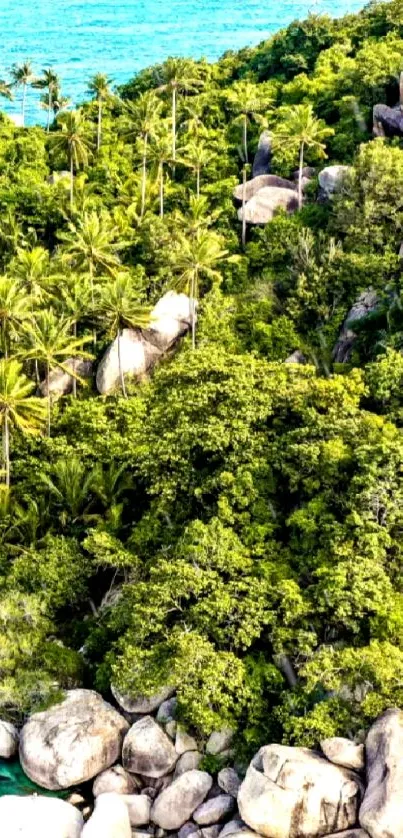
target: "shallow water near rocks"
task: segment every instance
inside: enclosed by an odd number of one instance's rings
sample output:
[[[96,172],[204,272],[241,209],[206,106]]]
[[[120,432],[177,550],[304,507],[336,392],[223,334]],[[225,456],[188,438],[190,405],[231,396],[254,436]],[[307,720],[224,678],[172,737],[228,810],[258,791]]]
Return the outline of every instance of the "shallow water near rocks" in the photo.
[[[38,71],[44,66],[54,65],[63,80],[63,92],[76,103],[85,95],[88,78],[97,72],[105,72],[118,83],[124,83],[140,69],[163,60],[170,55],[183,55],[214,60],[227,50],[256,44],[296,18],[304,18],[310,12],[340,15],[358,10],[364,5],[363,0],[286,0],[269,0],[265,4],[259,0],[143,0],[39,0],[34,3],[30,0],[0,0],[0,28],[2,39],[0,58],[0,77],[4,77],[8,68],[15,62],[31,59]],[[37,90],[29,95],[27,112],[29,122],[43,121],[43,113],[37,103]],[[19,104],[15,102],[10,105],[0,104],[11,112],[19,113]]]

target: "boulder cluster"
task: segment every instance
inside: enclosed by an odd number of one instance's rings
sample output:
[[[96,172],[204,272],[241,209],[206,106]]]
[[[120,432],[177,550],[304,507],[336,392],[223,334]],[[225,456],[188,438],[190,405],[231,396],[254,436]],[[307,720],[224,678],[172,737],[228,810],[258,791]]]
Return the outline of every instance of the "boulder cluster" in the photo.
[[[403,834],[403,711],[391,708],[376,721],[362,745],[340,737],[322,741],[320,751],[274,744],[263,746],[246,769],[230,767],[233,732],[228,729],[213,732],[204,743],[181,726],[177,719],[177,702],[173,689],[167,688],[151,698],[128,698],[113,690],[117,707],[112,706],[93,690],[80,689],[67,692],[62,702],[30,717],[20,732],[8,723],[0,722],[0,757],[11,758],[17,754],[28,777],[48,791],[69,790],[67,800],[39,795],[30,797],[0,796],[1,835],[5,838],[163,838],[319,838],[400,838]],[[216,776],[202,768],[208,757],[217,759]]]
[[[298,208],[298,193],[299,171],[293,172],[292,181],[270,173],[271,161],[271,150],[268,132],[264,131],[261,136],[252,171],[252,179],[235,187],[233,194],[234,201],[238,208],[238,218],[241,222],[251,225],[265,225],[273,219],[275,213],[281,209],[289,213],[295,212]],[[318,198],[319,202],[331,200],[334,195],[341,191],[345,177],[350,170],[350,166],[334,165],[323,168],[318,177],[319,187]],[[302,191],[304,192],[311,183],[316,174],[316,170],[311,167],[304,167],[302,171]]]
[[[97,368],[95,378],[97,390],[103,396],[118,390],[121,384],[121,376],[139,381],[143,379],[163,357],[167,353],[173,349],[178,342],[191,328],[192,314],[192,302],[186,294],[169,291],[157,302],[150,315],[150,326],[146,329],[125,329],[108,347]],[[94,372],[92,361],[70,358],[64,364],[64,370],[58,367],[51,372],[48,378],[43,381],[39,388],[41,395],[56,398],[72,392],[74,377],[68,373],[70,369],[81,379],[92,379]]]

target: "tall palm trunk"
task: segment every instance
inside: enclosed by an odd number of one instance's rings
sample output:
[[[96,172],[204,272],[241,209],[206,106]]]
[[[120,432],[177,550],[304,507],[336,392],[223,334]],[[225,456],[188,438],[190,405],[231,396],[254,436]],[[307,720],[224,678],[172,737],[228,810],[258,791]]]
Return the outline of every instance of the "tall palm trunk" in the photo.
[[[196,168],[196,194],[199,199],[200,196],[200,166],[199,164]]]
[[[302,142],[300,148],[299,168],[298,183],[298,206],[300,210],[302,207],[303,198],[302,189],[302,179],[304,160],[304,142]]]
[[[245,211],[246,203],[246,182],[247,178],[246,167],[244,164],[243,171],[243,178],[242,201],[242,246],[245,250],[246,242],[246,215]]]
[[[25,127],[25,114],[26,102],[27,84],[23,82],[23,87],[22,108],[22,126]]]
[[[71,211],[73,210],[74,206],[74,164],[73,155],[71,151],[70,156],[70,205]]]
[[[195,350],[196,344],[196,292],[198,284],[198,269],[196,266],[194,274],[192,278],[190,299],[191,313],[192,342],[192,350]]]
[[[248,151],[247,130],[247,118],[248,120],[247,114],[244,114],[243,123],[243,142],[244,160],[247,165],[248,162]]]
[[[117,338],[118,360],[119,374],[121,386],[124,398],[127,398],[127,393],[125,383],[124,375],[122,366],[121,353],[121,337],[122,333],[120,328],[118,331]]]
[[[50,378],[50,366],[48,361],[46,367],[46,377],[48,393],[47,396],[47,434],[49,438],[51,435],[51,405]]]
[[[97,151],[99,151],[101,146],[102,134],[102,100],[103,99],[99,98],[98,103],[98,114],[97,137]]]
[[[142,172],[141,198],[141,218],[143,218],[145,210],[146,192],[147,161],[148,134],[146,133],[143,138],[144,144],[143,149]]]
[[[73,376],[72,383],[72,393],[74,398],[78,397],[77,396],[77,380],[74,375],[74,374],[76,370],[76,360],[74,357],[72,367]],[[75,341],[77,338],[77,323],[78,322],[74,321],[73,328],[73,334]]]
[[[48,101],[47,122],[47,131],[49,134],[50,128],[51,113],[52,105],[52,91],[50,87],[49,89]]]
[[[177,102],[177,88],[174,82],[172,90],[172,155],[173,165],[173,173],[175,176],[176,147],[176,124]]]
[[[159,177],[160,199],[160,217],[163,218],[164,216],[164,165],[161,161],[159,168]]]
[[[8,409],[6,409],[4,415],[4,421],[2,442],[3,452],[3,461],[5,473],[5,482],[8,489],[10,486],[10,452],[9,429],[9,422]]]

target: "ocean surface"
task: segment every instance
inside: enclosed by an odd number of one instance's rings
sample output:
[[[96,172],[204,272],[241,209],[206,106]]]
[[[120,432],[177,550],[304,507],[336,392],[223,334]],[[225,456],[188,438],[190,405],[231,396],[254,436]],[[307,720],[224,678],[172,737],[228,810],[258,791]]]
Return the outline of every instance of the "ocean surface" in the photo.
[[[88,79],[97,72],[105,72],[118,84],[131,78],[138,70],[172,55],[183,55],[214,60],[227,50],[256,44],[296,18],[304,17],[310,12],[329,13],[335,16],[359,10],[364,4],[363,0],[265,0],[148,0],[0,0],[0,78],[7,77],[7,71],[13,63],[30,59],[38,74],[43,66],[54,66],[62,80],[63,93],[76,103],[84,98]],[[27,106],[28,122],[41,121],[43,113],[37,105],[38,91],[30,91]],[[4,105],[4,99],[0,106],[19,113],[19,104]]]

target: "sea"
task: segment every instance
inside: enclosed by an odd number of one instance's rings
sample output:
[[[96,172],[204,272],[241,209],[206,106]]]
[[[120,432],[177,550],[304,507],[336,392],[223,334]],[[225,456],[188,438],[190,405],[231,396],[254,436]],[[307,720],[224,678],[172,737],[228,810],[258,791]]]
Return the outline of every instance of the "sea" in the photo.
[[[88,79],[97,72],[107,73],[116,84],[124,83],[146,66],[161,62],[169,56],[187,56],[215,60],[227,50],[236,50],[248,45],[255,45],[295,19],[305,17],[310,13],[328,13],[335,16],[357,11],[364,5],[362,0],[220,0],[0,0],[0,78],[6,78],[11,64],[31,60],[37,73],[44,67],[53,66],[62,79],[63,94],[69,97],[75,105],[85,98]],[[27,121],[32,124],[44,119],[38,104],[38,91],[32,90],[28,94]],[[9,105],[2,100],[0,107],[17,114],[21,108],[18,99]]]

